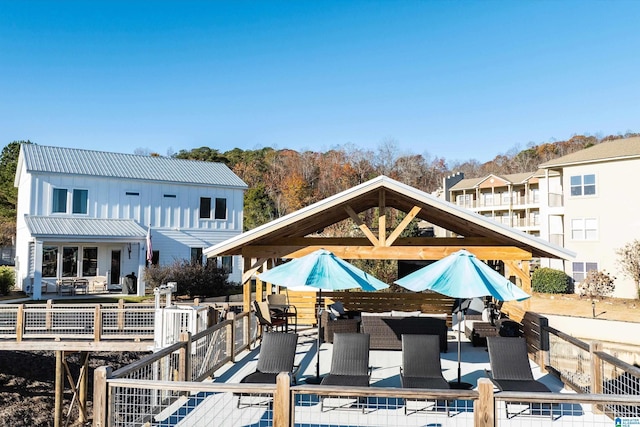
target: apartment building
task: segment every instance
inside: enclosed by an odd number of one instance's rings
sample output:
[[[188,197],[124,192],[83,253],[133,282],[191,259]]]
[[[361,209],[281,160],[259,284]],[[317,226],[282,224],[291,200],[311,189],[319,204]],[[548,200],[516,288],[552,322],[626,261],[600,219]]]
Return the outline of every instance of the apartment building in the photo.
[[[541,236],[539,174],[529,172],[525,173],[502,175],[496,175],[492,174],[481,178],[471,178],[465,179],[461,173],[452,177],[456,182],[447,187],[448,200],[456,205],[473,211],[485,217],[535,236]]]
[[[626,298],[638,298],[636,282],[624,275],[618,264],[617,250],[640,237],[640,220],[638,216],[640,201],[635,195],[633,180],[640,168],[640,137],[635,137],[604,142],[583,150],[544,163],[539,166],[545,173],[540,179],[540,196],[541,237],[577,253],[573,261],[558,265],[550,260],[546,260],[552,268],[562,268],[579,283],[590,270],[605,271],[616,277],[614,296]]]
[[[464,207],[493,220],[539,237],[576,253],[576,258],[571,261],[539,259],[540,266],[563,270],[577,283],[581,282],[590,270],[605,271],[616,277],[614,297],[627,298],[638,298],[638,292],[636,283],[624,274],[619,265],[617,250],[640,238],[640,222],[637,218],[640,204],[629,184],[632,178],[640,168],[640,137],[635,137],[604,142],[583,150],[541,164],[536,172],[505,175],[490,175],[479,178],[465,178],[460,172],[444,179],[444,196],[452,203]]]

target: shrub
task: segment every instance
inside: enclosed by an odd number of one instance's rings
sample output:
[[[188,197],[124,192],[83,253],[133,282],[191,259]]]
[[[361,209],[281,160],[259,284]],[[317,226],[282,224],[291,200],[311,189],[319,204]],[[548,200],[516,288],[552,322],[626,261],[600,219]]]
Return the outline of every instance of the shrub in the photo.
[[[228,273],[223,269],[217,268],[214,263],[208,263],[204,264],[192,263],[188,260],[177,260],[172,264],[164,266],[153,266],[145,270],[145,279],[151,286],[156,287],[169,282],[177,282],[176,295],[187,295],[191,298],[198,297],[205,297],[226,295],[230,287],[228,280]]]
[[[0,294],[4,295],[8,295],[10,291],[14,288],[15,282],[15,273],[13,267],[2,266],[0,269]]]
[[[532,277],[532,287],[533,291],[543,293],[567,293],[569,289],[571,281],[569,276],[563,271],[545,267],[534,270]]]
[[[593,270],[588,272],[588,273],[584,280],[577,286],[578,292],[581,297],[585,296],[593,299],[594,298],[610,296],[616,288],[614,283],[615,277],[613,277],[609,274],[603,271],[597,271]]]

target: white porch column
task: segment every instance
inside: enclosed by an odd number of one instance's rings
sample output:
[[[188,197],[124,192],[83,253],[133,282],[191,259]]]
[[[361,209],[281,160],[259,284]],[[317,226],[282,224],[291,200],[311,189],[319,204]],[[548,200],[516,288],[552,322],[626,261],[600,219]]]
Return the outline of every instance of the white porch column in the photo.
[[[144,275],[146,262],[146,242],[144,243],[138,243],[138,251],[139,257],[138,264],[138,277],[137,296],[145,296],[146,283],[144,279]]]
[[[33,282],[31,283],[32,289],[32,298],[35,300],[42,300],[42,268],[43,246],[43,241],[39,240],[35,240],[34,249],[33,253],[34,259],[33,261],[34,265]]]

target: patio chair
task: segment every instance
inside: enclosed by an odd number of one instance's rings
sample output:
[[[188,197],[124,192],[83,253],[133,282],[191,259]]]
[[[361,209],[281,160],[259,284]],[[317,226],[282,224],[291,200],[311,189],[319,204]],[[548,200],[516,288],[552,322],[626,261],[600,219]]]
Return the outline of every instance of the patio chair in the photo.
[[[293,305],[289,304],[287,294],[271,294],[267,296],[267,301],[271,316],[277,318],[286,318],[287,323],[293,321],[294,327],[294,332],[297,332],[297,308]]]
[[[287,318],[282,318],[272,317],[267,303],[253,300],[253,303],[255,312],[258,320],[258,324],[262,327],[264,331],[269,332],[280,330],[285,333],[288,325]]]
[[[291,374],[292,382],[296,384],[296,375],[298,368],[294,363],[298,338],[297,334],[278,332],[269,332],[264,334],[261,344],[258,359],[256,371],[242,378],[240,383],[263,384],[275,384],[277,375],[283,372],[287,372]],[[241,407],[242,393],[238,400],[238,407]]]
[[[501,391],[532,392],[552,392],[547,386],[533,378],[531,367],[528,356],[526,340],[523,338],[503,337],[498,336],[494,337],[487,337],[487,344],[491,371],[486,373],[496,387]],[[520,414],[525,413],[526,409],[513,413],[509,413],[509,402],[505,402],[505,406],[507,418],[511,418]],[[551,407],[549,411],[553,420],[553,411]]]
[[[400,371],[401,387],[406,388],[437,389],[450,389],[450,386],[442,374],[440,357],[439,336],[435,335],[413,334],[402,334],[402,364]],[[448,403],[445,399],[445,406],[448,416]],[[405,416],[408,411],[405,401]],[[437,400],[434,405],[434,409],[438,407]],[[415,410],[414,413],[421,410]]]
[[[331,365],[329,374],[322,379],[321,385],[342,386],[368,387],[370,378],[369,355],[369,350],[370,338],[369,334],[351,333],[336,333],[334,336]],[[321,404],[321,411],[324,411],[324,398],[320,396]]]

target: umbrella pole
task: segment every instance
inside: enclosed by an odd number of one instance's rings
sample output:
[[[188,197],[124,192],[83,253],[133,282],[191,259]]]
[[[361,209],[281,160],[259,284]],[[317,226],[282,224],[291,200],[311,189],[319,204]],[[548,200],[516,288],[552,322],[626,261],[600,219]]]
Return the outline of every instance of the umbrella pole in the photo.
[[[458,319],[458,384],[462,383],[461,382],[461,332],[460,330],[462,325],[461,323],[462,319],[462,315],[461,311],[458,311],[457,315]]]
[[[308,378],[304,381],[310,384],[320,384],[321,380],[320,373],[320,362],[321,328],[320,322],[321,320],[321,312],[322,298],[321,294],[322,290],[318,290],[318,307],[316,312],[317,320],[317,341],[316,364],[316,376]]]

